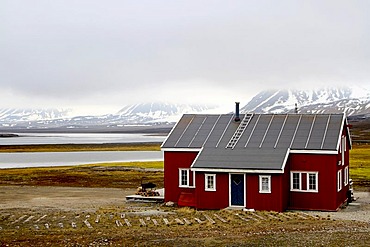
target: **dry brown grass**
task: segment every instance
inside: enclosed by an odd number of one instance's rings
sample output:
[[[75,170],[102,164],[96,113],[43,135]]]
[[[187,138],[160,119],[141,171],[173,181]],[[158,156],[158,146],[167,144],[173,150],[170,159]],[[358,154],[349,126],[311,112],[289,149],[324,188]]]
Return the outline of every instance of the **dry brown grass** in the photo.
[[[32,222],[24,222],[29,215],[34,215],[34,221],[42,216],[46,212],[34,211],[26,211],[0,212],[0,218],[2,226],[0,242],[0,246],[101,246],[105,245],[118,246],[368,246],[370,242],[369,225],[365,223],[310,218],[306,219],[288,219],[284,217],[273,219],[242,221],[235,213],[240,213],[244,217],[248,217],[248,213],[229,211],[210,211],[204,212],[192,210],[172,210],[173,214],[144,216],[130,214],[135,206],[130,206],[129,208],[101,209],[95,213],[79,212],[47,212],[47,217],[36,223]],[[186,224],[182,225],[176,223],[175,218],[182,220],[186,218],[191,221],[191,225]],[[214,217],[214,213],[229,219],[227,223],[223,223]],[[129,228],[120,216],[122,212],[126,214],[125,218],[133,225]],[[205,213],[216,221],[215,225],[206,221]],[[89,229],[84,223],[85,219],[89,221],[93,228]],[[200,224],[195,221],[195,216],[205,222]],[[146,222],[146,226],[140,226],[140,218]],[[99,223],[94,223],[97,215],[101,216]],[[27,215],[23,220],[15,223],[22,215]],[[163,219],[167,218],[171,225],[165,225]],[[46,222],[51,225],[48,230],[43,226]],[[266,219],[266,212],[257,213]],[[152,219],[156,219],[159,224],[154,226]],[[123,222],[123,226],[117,226],[116,221]],[[70,222],[75,222],[77,227],[73,228]],[[63,228],[59,227],[59,223],[63,223]]]
[[[140,185],[142,180],[147,182],[149,181],[157,184],[157,187],[163,187],[163,171],[159,170],[149,170],[144,167],[161,166],[162,162],[135,162],[137,167],[120,166],[117,164],[110,166],[106,164],[101,166],[97,165],[90,165],[66,167],[25,168],[9,169],[0,169],[0,185],[20,185],[43,186],[59,186],[82,187],[99,187],[122,188],[136,188]]]

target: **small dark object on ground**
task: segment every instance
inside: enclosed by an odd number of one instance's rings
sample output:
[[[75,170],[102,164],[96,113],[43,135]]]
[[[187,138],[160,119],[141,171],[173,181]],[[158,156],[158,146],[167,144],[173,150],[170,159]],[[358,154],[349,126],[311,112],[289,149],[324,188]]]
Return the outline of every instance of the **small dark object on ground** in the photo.
[[[143,190],[150,189],[152,189],[156,187],[156,184],[155,184],[151,182],[147,182],[149,183],[142,183],[141,186]]]

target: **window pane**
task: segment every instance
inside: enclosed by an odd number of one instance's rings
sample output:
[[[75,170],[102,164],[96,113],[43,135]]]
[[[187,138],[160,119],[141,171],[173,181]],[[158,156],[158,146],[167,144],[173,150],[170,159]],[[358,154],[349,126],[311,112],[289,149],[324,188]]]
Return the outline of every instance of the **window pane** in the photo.
[[[300,188],[300,174],[298,173],[293,173],[293,189],[295,189],[299,190]]]
[[[262,190],[265,191],[269,191],[269,179],[266,177],[262,177]]]
[[[208,191],[216,191],[216,175],[212,174],[213,175],[206,174],[205,177],[205,190]]]
[[[342,172],[340,169],[337,174],[337,188],[339,192],[342,188]]]
[[[213,189],[214,187],[214,185],[213,176],[207,176],[207,188],[209,189]]]
[[[309,190],[317,190],[316,185],[316,174],[309,174]]]
[[[181,170],[181,185],[188,185],[188,174],[187,170]]]

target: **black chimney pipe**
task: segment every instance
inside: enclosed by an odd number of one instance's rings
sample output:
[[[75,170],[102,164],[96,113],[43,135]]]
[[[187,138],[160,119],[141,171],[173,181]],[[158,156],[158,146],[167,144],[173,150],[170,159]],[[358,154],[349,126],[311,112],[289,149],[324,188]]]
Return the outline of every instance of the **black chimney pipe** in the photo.
[[[240,102],[235,102],[236,105],[234,106],[236,107],[235,112],[235,117],[234,121],[236,122],[240,121],[239,110],[239,106]]]

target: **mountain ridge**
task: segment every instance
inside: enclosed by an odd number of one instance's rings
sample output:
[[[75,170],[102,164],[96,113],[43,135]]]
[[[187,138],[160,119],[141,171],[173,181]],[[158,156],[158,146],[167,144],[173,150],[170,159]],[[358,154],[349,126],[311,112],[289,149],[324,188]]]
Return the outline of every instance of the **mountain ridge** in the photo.
[[[91,129],[97,129],[107,131],[120,131],[125,128],[129,127],[138,126],[146,127],[153,126],[164,126],[165,129],[173,125],[184,113],[214,113],[221,114],[229,112],[234,109],[231,103],[229,111],[220,110],[217,105],[187,104],[175,104],[163,102],[153,102],[149,103],[145,103],[126,105],[121,108],[118,112],[100,115],[92,115],[70,116],[72,109],[0,109],[0,131],[10,131],[14,129],[33,130],[46,130],[57,129],[65,131],[87,131]],[[316,90],[290,90],[286,89],[262,91],[256,95],[246,104],[240,108],[241,113],[249,112],[260,113],[293,113],[295,108],[295,104],[297,104],[299,113],[340,113],[344,112],[349,116],[362,115],[366,117],[370,116],[370,90],[347,88],[325,88]]]
[[[357,115],[370,113],[370,92],[365,90],[364,89],[362,95],[354,95],[352,88],[323,88],[325,89],[313,90],[298,90],[294,89],[270,90],[262,91],[252,98],[246,105],[241,108],[241,112],[270,113],[289,113],[294,112],[295,106],[297,104],[300,113],[340,113],[344,112],[348,115]]]

